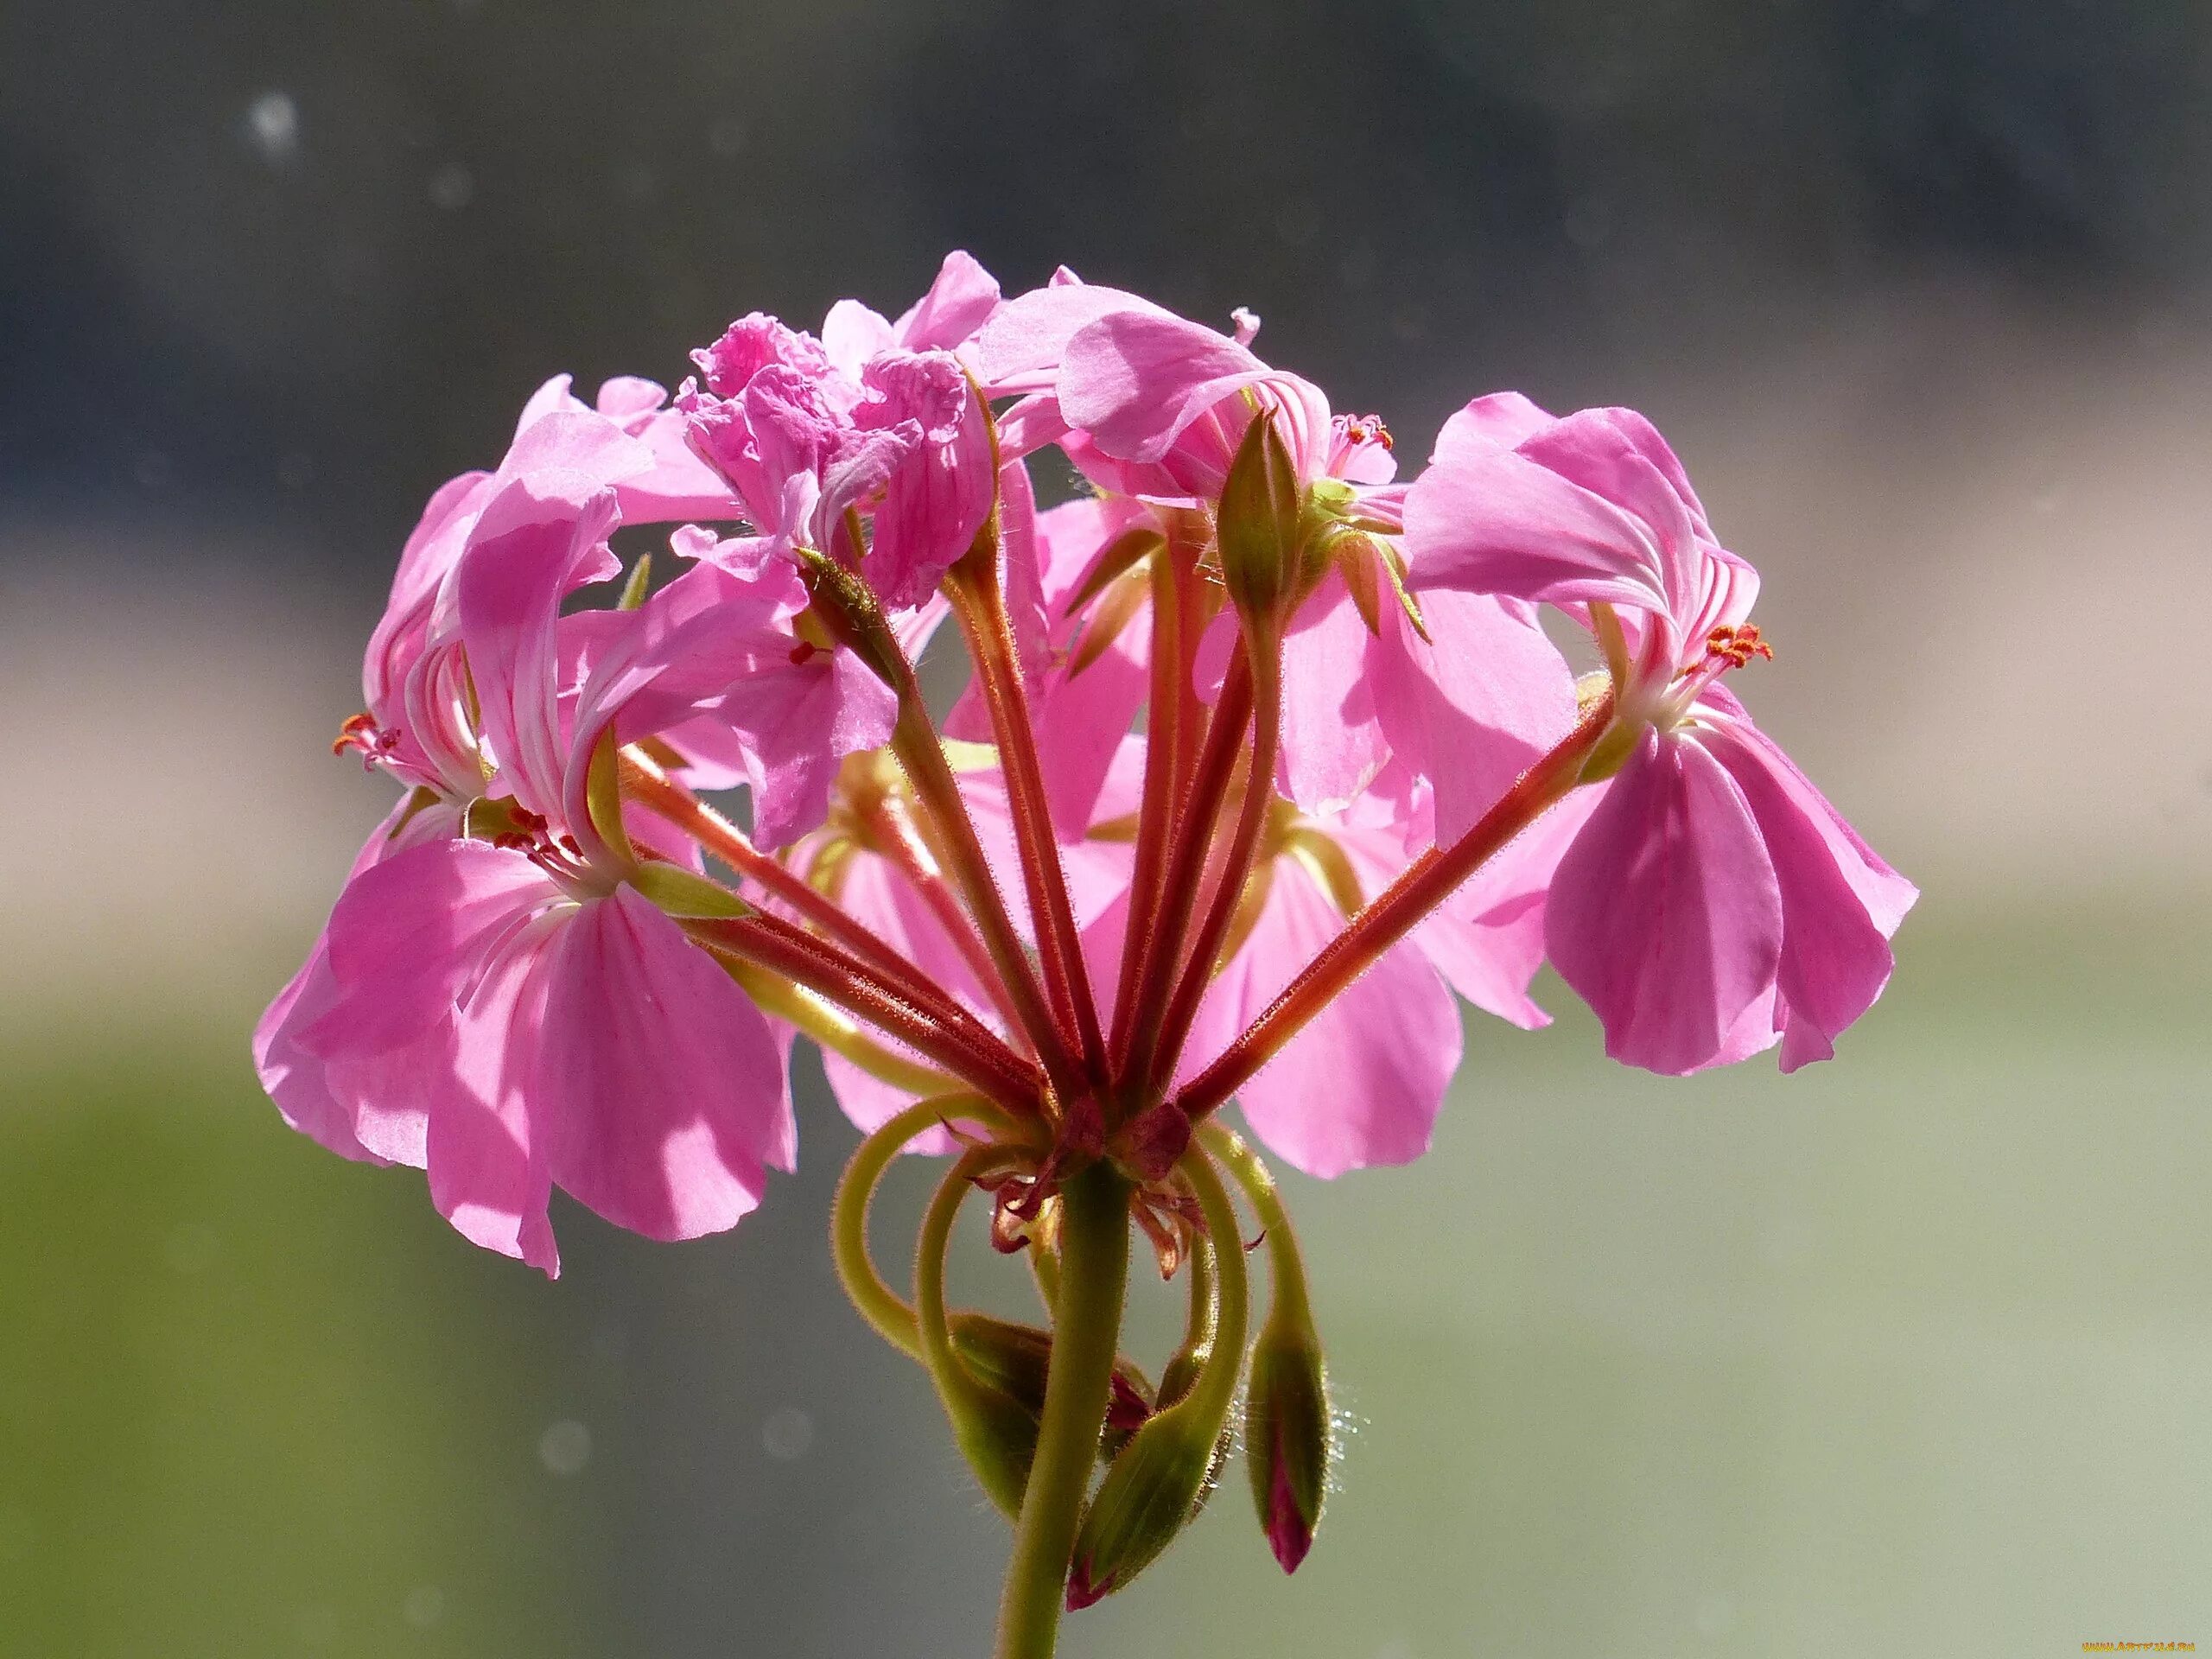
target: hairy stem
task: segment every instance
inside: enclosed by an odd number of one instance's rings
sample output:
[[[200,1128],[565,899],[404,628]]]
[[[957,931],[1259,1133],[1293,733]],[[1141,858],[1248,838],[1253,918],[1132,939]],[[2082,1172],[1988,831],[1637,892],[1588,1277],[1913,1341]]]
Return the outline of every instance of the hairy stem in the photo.
[[[1483,863],[1576,786],[1585,762],[1611,722],[1613,701],[1609,691],[1592,706],[1571,734],[1528,770],[1468,832],[1449,848],[1423,854],[1306,965],[1263,1014],[1177,1095],[1177,1103],[1195,1120],[1217,1108],[1323,1008],[1440,905]]]
[[[912,1140],[940,1124],[965,1120],[1004,1132],[1014,1128],[1010,1121],[974,1095],[955,1094],[919,1102],[900,1112],[865,1138],[841,1174],[831,1212],[832,1258],[841,1282],[854,1306],[886,1342],[912,1358],[923,1357],[914,1311],[877,1272],[868,1247],[867,1234],[871,1205],[885,1171]]]
[[[1127,1053],[1142,954],[1156,923],[1160,887],[1181,772],[1178,752],[1188,741],[1179,683],[1182,664],[1180,592],[1172,548],[1165,544],[1151,556],[1151,631],[1145,766],[1126,931],[1116,1003],[1115,1052]]]
[[[909,999],[926,1006],[937,989],[925,974],[914,963],[772,855],[757,849],[741,831],[633,747],[622,753],[623,791],[688,834],[745,879],[758,884],[766,893],[899,986]]]
[[[1154,927],[1142,944],[1143,963],[1135,995],[1128,1000],[1128,1046],[1120,1058],[1119,1079],[1125,1084],[1142,1082],[1153,1071],[1160,1022],[1179,964],[1217,819],[1236,766],[1254,699],[1250,654],[1241,652],[1230,664],[1185,803],[1177,817]]]
[[[807,987],[923,1055],[1008,1109],[1026,1116],[1037,1115],[1039,1082],[1034,1071],[969,1015],[948,1023],[910,1001],[869,969],[828,943],[771,915],[757,914],[737,918],[683,918],[680,924],[695,940],[721,957],[753,963]]]
[[[1004,773],[1029,905],[1039,940],[1041,963],[1057,1015],[1074,1031],[1084,1068],[1095,1088],[1105,1081],[1104,1046],[1037,753],[1033,724],[995,558],[969,558],[954,569],[946,585],[984,692]]]
[[[995,1659],[1049,1659],[1054,1649],[1069,1567],[1107,1408],[1125,1297],[1129,1254],[1128,1182],[1102,1160],[1075,1175],[1061,1190],[1061,1273],[1046,1398],[1036,1451],[1017,1523],[1001,1608]]]
[[[1157,1037],[1151,1082],[1162,1084],[1172,1076],[1237,910],[1274,794],[1275,755],[1281,732],[1280,647],[1278,642],[1248,634],[1246,642],[1252,666],[1255,734],[1243,795],[1236,825],[1205,914],[1163,1015]]]
[[[1276,1313],[1311,1324],[1310,1294],[1301,1255],[1290,1220],[1271,1173],[1249,1144],[1221,1123],[1211,1122],[1198,1126],[1198,1137],[1205,1149],[1232,1175],[1264,1231],[1272,1276],[1274,1301]]]

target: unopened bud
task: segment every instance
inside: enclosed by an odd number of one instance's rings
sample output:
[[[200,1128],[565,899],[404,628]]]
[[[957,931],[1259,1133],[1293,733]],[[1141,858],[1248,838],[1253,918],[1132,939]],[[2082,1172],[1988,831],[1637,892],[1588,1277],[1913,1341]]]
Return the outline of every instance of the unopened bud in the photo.
[[[957,1310],[949,1315],[948,1326],[954,1350],[976,1381],[1006,1394],[1037,1418],[1042,1414],[1052,1350],[1052,1333],[1035,1325],[999,1319],[972,1310]],[[1105,1421],[1109,1432],[1133,1430],[1153,1413],[1152,1390],[1141,1371],[1132,1361],[1116,1357]]]
[[[1332,1441],[1325,1367],[1318,1342],[1306,1320],[1270,1318],[1255,1343],[1251,1357],[1244,1421],[1248,1465],[1259,1517],[1276,1559],[1287,1573],[1294,1572],[1308,1551],[1323,1506]]]
[[[1217,530],[1225,588],[1233,603],[1248,620],[1274,624],[1294,587],[1301,512],[1301,491],[1293,459],[1274,426],[1272,412],[1262,409],[1249,423],[1225,477],[1218,510]]]
[[[1230,1434],[1213,1413],[1194,1410],[1195,1398],[1175,1408],[1157,1414],[1138,1430],[1115,1459],[1086,1514],[1074,1551],[1065,1603],[1069,1611],[1078,1611],[1125,1586],[1161,1554],[1204,1506],[1227,1453]]]
[[[1035,1452],[1039,1432],[1038,1414],[1001,1389],[973,1381],[945,1402],[958,1446],[980,1484],[995,1506],[1010,1519],[1019,1515]]]
[[[862,577],[817,550],[802,547],[792,550],[803,582],[811,601],[811,616],[836,643],[852,651],[877,677],[895,688],[901,679],[901,652],[874,592]]]

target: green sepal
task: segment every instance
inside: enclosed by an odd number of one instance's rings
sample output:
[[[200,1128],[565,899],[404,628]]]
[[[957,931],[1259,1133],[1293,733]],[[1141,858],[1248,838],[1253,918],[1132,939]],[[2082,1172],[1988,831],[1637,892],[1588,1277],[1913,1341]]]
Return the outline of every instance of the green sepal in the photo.
[[[620,747],[612,721],[601,732],[593,748],[587,779],[587,809],[593,827],[607,848],[627,865],[637,861],[622,816]]]
[[[1224,479],[1217,519],[1217,540],[1226,590],[1232,602],[1249,620],[1273,626],[1293,590],[1293,563],[1299,546],[1302,505],[1294,461],[1275,427],[1272,411],[1261,410],[1249,423]]]
[[[657,860],[642,861],[627,877],[632,887],[658,908],[672,918],[735,918],[749,914],[751,908],[739,896],[714,880],[676,864]]]
[[[461,834],[467,839],[495,842],[503,837],[514,836],[533,840],[539,825],[522,817],[523,810],[512,796],[480,797],[468,803],[462,814]]]
[[[635,611],[643,604],[650,587],[652,567],[652,554],[648,551],[640,555],[629,574],[615,608],[621,612]]]
[[[1071,596],[1064,604],[1063,615],[1072,616],[1122,575],[1135,569],[1166,546],[1166,539],[1156,529],[1137,524],[1125,531],[1105,547]]]

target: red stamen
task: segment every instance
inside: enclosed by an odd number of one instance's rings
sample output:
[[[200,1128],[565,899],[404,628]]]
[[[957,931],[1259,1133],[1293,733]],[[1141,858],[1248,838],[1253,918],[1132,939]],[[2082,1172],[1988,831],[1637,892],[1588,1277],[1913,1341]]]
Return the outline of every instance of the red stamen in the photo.
[[[1772,660],[1775,654],[1770,645],[1764,641],[1758,625],[1747,623],[1738,626],[1723,626],[1714,628],[1707,637],[1707,658],[1735,668],[1743,668],[1755,656]]]

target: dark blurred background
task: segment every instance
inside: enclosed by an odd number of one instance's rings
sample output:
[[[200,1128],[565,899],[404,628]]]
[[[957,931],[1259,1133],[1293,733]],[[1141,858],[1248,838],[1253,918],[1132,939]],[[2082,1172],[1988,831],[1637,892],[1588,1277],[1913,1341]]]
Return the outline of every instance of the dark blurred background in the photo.
[[[1340,1491],[1307,1567],[1281,1581],[1252,1526],[1239,1472],[1179,1554],[1069,1630],[1075,1655],[2061,1654],[2098,1639],[2212,1639],[2212,707],[2195,632],[2212,602],[2212,10],[2185,1],[1707,0],[1631,5],[781,4],[10,3],[0,16],[0,1655],[960,1656],[983,1650],[1002,1545],[917,1374],[873,1344],[835,1294],[821,1238],[829,1185],[852,1141],[804,1064],[802,1170],[732,1236],[659,1249],[564,1205],[560,1283],[470,1249],[434,1217],[414,1174],[349,1167],[284,1131],[252,1084],[245,1033],[305,947],[385,791],[327,754],[397,550],[432,486],[499,455],[523,398],[550,372],[681,378],[686,350],[755,307],[808,324],[846,293],[896,314],[957,245],[1020,289],[1064,262],[1207,320],[1251,305],[1265,354],[1389,419],[1409,460],[1478,391],[1644,407],[1681,448],[1726,540],[1761,564],[1780,663],[1745,686],[1765,722],[1928,896],[1902,935],[1897,984],[1828,1067],[1666,1083],[1609,1070],[1571,998],[1548,1033],[1480,1029],[1433,1155],[1414,1169],[1294,1185],[1350,1431]],[[1009,1297],[977,1247],[972,1294]]]

